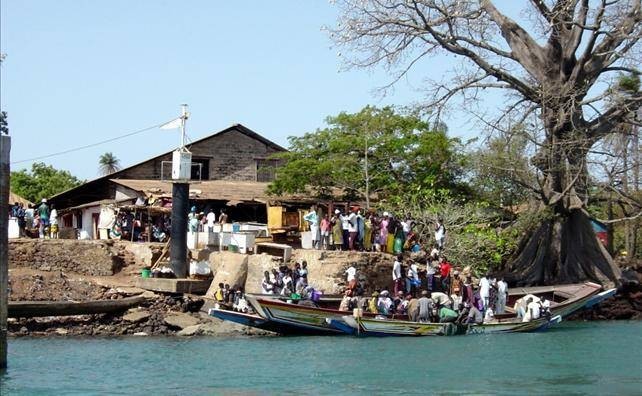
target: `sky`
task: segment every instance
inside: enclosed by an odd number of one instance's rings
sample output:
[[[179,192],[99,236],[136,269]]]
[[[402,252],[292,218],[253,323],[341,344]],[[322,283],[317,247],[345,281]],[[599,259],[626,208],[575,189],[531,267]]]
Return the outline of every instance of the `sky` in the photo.
[[[418,89],[427,75],[436,77],[456,64],[450,58],[426,60],[384,98],[374,90],[391,81],[391,76],[381,69],[341,71],[341,58],[322,26],[335,26],[338,9],[326,0],[222,1],[117,0],[103,1],[75,0],[1,0],[0,5],[0,51],[7,57],[0,67],[0,107],[7,112],[12,144],[12,170],[29,169],[33,161],[26,160],[106,140],[165,122],[177,117],[182,103],[188,104],[191,116],[187,123],[187,135],[193,141],[240,123],[282,146],[288,147],[287,136],[298,136],[324,126],[324,119],[341,111],[355,112],[367,105],[409,105],[421,99]],[[39,160],[83,179],[98,177],[98,156],[111,151],[125,167],[174,149],[179,143],[179,132],[154,129],[88,149]],[[456,112],[447,121],[450,135],[467,138],[476,135],[464,112]]]

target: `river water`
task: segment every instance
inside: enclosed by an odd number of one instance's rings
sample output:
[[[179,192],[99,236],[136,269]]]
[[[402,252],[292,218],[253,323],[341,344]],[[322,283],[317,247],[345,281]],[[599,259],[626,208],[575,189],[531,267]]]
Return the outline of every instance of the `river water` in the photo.
[[[92,394],[153,395],[206,395],[215,394],[244,395],[267,394],[401,394],[484,395],[551,394],[642,395],[642,322],[567,322],[545,333],[442,337],[359,339],[351,337],[332,337],[146,338],[13,338],[9,340],[9,369],[0,376],[0,395],[88,395]]]

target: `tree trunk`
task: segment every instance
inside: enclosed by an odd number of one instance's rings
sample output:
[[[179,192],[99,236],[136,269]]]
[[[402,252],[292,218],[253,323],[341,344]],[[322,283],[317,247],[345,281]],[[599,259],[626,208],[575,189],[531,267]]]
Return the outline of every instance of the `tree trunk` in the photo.
[[[509,265],[510,274],[506,276],[510,283],[520,286],[559,284],[593,281],[606,285],[619,284],[620,272],[608,253],[596,236],[593,230],[588,216],[582,210],[571,210],[568,215],[557,214],[551,219],[545,220],[525,238],[519,253]]]

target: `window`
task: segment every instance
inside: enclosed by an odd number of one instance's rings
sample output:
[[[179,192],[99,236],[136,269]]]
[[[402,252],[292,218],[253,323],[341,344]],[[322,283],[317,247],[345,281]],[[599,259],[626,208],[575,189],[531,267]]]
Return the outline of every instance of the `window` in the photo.
[[[191,176],[191,180],[209,180],[209,159],[195,158],[192,159]]]
[[[276,168],[278,164],[278,160],[262,159],[256,159],[256,182],[272,182],[275,178]]]

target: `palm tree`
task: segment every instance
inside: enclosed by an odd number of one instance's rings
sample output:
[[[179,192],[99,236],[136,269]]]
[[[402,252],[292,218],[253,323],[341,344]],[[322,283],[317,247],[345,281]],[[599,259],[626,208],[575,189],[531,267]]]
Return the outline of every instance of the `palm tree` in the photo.
[[[99,157],[99,173],[102,175],[107,175],[119,171],[121,168],[120,162],[111,152],[107,152]]]

